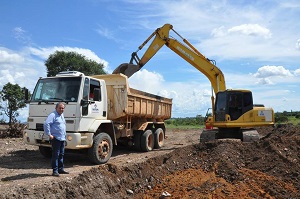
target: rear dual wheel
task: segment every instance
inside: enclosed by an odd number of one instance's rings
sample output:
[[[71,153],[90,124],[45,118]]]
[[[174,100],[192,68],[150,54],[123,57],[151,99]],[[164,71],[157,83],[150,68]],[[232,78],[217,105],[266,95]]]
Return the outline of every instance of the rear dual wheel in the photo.
[[[158,149],[162,147],[164,144],[164,132],[162,128],[159,128],[155,130],[154,135],[154,148]]]
[[[152,151],[154,147],[154,136],[151,130],[147,130],[142,134],[141,139],[141,150],[145,152]]]
[[[134,145],[136,150],[138,151],[142,151],[146,152],[151,151],[155,148],[159,149],[160,148],[163,146],[164,142],[164,132],[162,128],[157,128],[154,133],[153,131],[149,129],[143,132],[139,131],[135,132],[134,137]]]

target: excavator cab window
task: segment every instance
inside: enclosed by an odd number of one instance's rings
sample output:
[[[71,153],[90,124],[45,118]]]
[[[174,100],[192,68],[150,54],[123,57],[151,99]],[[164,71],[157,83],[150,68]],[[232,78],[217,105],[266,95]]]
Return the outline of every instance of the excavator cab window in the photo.
[[[226,97],[226,92],[218,92],[216,96],[215,111],[215,120],[218,121],[225,121],[226,111],[226,105],[227,105],[226,103],[227,99],[226,101],[227,95]]]
[[[252,92],[248,91],[250,92],[244,92],[243,95],[243,103],[244,101],[243,108],[243,113],[247,112],[248,111],[253,109],[253,101]]]
[[[239,118],[242,114],[243,98],[243,96],[241,92],[236,92],[232,93],[229,93],[228,98],[228,113],[230,116],[231,120],[235,120]]]
[[[245,113],[250,110],[253,109],[253,104],[252,93],[249,91],[230,91],[226,91],[218,92],[216,96],[215,111],[215,120],[218,121],[225,121],[226,114],[230,116],[231,120],[236,120]]]

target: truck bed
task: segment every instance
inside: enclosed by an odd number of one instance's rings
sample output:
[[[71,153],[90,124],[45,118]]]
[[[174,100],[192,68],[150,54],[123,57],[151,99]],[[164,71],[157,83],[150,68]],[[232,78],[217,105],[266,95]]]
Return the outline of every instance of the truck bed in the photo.
[[[149,119],[153,120],[162,121],[171,117],[172,103],[172,99],[166,98],[138,90],[129,87],[128,79],[126,75],[120,74],[112,74],[108,75],[98,75],[92,77],[105,80],[106,84],[108,102],[107,111],[108,119],[112,120],[116,120],[121,119],[128,117]]]

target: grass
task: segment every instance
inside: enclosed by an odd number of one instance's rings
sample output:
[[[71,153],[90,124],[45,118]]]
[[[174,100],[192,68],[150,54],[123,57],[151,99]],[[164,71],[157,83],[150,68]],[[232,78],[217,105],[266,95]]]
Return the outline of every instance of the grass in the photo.
[[[166,124],[166,128],[169,129],[203,129],[204,127],[204,125],[180,125]]]
[[[297,118],[293,116],[289,116],[288,118],[288,122],[285,123],[290,123],[294,125],[299,125],[300,123],[300,118]]]

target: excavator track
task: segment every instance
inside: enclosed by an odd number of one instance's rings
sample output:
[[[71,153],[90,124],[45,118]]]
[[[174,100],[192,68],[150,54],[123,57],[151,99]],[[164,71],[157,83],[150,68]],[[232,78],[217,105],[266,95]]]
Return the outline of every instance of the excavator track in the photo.
[[[238,131],[235,129],[231,131],[228,131],[228,130],[225,132],[218,129],[203,129],[203,130],[200,134],[200,142],[207,142],[219,139],[238,139],[242,141],[243,142],[252,142],[259,141],[260,137],[259,138],[259,133],[254,129],[239,129]]]

